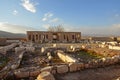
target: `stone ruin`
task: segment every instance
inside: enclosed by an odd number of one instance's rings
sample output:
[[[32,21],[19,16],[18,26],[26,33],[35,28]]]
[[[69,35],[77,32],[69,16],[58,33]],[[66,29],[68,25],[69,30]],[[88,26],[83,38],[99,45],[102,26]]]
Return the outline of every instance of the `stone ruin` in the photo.
[[[74,45],[70,45],[62,47],[60,46],[62,45],[52,44],[50,45],[52,46],[46,46],[48,47],[43,46],[39,47],[39,48],[32,45],[32,46],[28,44],[24,45],[22,45],[16,46],[19,44],[10,44],[12,45],[4,46],[6,47],[0,49],[2,54],[11,54],[6,51],[9,51],[10,49],[14,49],[14,53],[11,61],[9,61],[5,67],[0,70],[0,79],[13,79],[11,80],[20,79],[27,79],[25,78],[32,80],[36,79],[37,80],[55,80],[54,74],[64,74],[66,73],[78,71],[91,68],[105,67],[106,66],[116,64],[120,62],[120,51],[112,51],[108,49],[107,48],[106,53],[111,54],[109,53],[113,54],[114,52],[114,55],[109,55],[105,56],[103,53],[102,49],[97,47],[98,46],[91,47],[93,46],[87,45],[80,45],[78,46]],[[36,66],[28,66],[24,67],[21,66],[24,59],[25,55],[27,55],[27,53],[33,53],[35,55],[43,56],[44,57],[41,63],[45,63],[43,67],[39,64]],[[81,61],[77,58],[74,55],[76,55],[76,52],[80,52],[78,51],[83,50],[93,51],[95,55],[97,55],[96,54],[101,56],[102,54],[102,57],[98,59],[94,59],[90,61],[87,62]],[[53,60],[56,56],[61,62],[54,62]],[[73,55],[71,56],[69,53],[75,54]],[[4,50],[5,50],[5,53],[1,51]],[[38,51],[40,52],[36,53],[34,52]],[[42,56],[40,60],[37,61],[41,61],[42,58]]]

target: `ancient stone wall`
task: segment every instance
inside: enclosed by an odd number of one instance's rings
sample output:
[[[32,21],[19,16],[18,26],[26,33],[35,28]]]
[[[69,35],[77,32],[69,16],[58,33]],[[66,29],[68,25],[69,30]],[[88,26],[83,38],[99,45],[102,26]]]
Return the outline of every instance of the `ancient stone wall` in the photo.
[[[53,41],[60,42],[79,42],[81,39],[81,33],[79,32],[52,32],[38,31],[28,31],[27,34],[27,40],[31,42],[42,42],[40,43],[47,42],[55,42]]]

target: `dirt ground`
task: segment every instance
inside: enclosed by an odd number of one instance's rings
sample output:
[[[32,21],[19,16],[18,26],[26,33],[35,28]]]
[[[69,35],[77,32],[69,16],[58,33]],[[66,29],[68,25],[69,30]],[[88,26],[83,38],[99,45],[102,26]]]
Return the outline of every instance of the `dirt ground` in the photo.
[[[118,65],[113,65],[102,68],[90,69],[88,69],[77,72],[70,73],[64,74],[55,75],[56,80],[120,80],[120,79],[117,78],[120,78],[120,64],[116,64]]]

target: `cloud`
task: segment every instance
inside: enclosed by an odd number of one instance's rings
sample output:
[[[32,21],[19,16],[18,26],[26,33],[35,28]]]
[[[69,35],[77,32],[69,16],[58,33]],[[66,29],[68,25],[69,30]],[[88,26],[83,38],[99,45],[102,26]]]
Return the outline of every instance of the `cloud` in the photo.
[[[53,13],[47,12],[49,13],[45,13],[43,18],[42,21],[48,21],[53,15]]]
[[[17,15],[18,13],[17,9],[16,11],[15,9],[13,12],[13,15]]]
[[[37,12],[36,11],[36,9],[35,4],[31,3],[30,0],[22,0],[22,6],[27,10],[33,13]]]
[[[46,29],[47,29],[52,25],[48,24],[44,24],[42,27]]]
[[[53,13],[47,12],[49,13],[46,13],[45,12],[44,17],[48,17],[49,18],[53,16]]]
[[[11,24],[2,22],[0,22],[0,29],[1,31],[5,31],[15,33],[26,33],[26,31],[30,31],[37,30],[33,28],[20,25]]]
[[[47,21],[48,19],[49,18],[45,17],[41,20],[43,21]]]
[[[120,29],[120,24],[114,24],[113,23],[112,28],[115,28]]]
[[[119,14],[115,14],[115,17],[119,17],[120,15]]]
[[[104,35],[108,36],[112,35],[115,36],[113,35],[118,36],[120,36],[119,33],[120,35],[120,24],[113,24],[109,26],[103,26],[105,27],[101,26],[92,27],[90,26],[77,26],[65,24],[63,26],[66,32],[67,31],[72,31],[73,33],[73,31],[77,32],[81,32],[82,34],[93,35],[97,35],[101,36],[99,35],[104,36],[102,35],[106,36]]]
[[[59,19],[57,18],[55,18],[49,21],[52,23],[55,23],[59,21]]]

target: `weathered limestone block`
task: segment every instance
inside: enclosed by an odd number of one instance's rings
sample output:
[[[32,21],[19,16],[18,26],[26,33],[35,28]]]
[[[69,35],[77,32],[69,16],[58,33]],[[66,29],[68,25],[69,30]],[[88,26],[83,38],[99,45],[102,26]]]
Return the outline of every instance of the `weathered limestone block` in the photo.
[[[51,56],[51,53],[49,52],[47,52],[47,56]]]
[[[52,55],[48,56],[48,60],[52,60],[54,58],[51,56]]]
[[[42,72],[42,73],[38,75],[37,80],[55,80],[54,76],[49,72],[45,71],[46,72]]]
[[[77,68],[78,64],[76,63],[70,63],[69,66],[69,70],[70,72],[77,71]]]
[[[98,65],[99,67],[104,66],[104,61],[103,63],[102,59],[98,59]]]
[[[20,54],[19,57],[21,60],[23,56],[23,54]]]
[[[84,68],[84,63],[77,63],[77,70],[85,69]]]
[[[29,77],[29,71],[23,72],[20,71],[18,72],[15,71],[14,74],[16,78],[25,78]]]
[[[35,80],[35,78],[33,77],[29,77],[29,80]]]
[[[105,65],[110,65],[111,59],[110,57],[107,57],[105,63]]]
[[[20,58],[17,62],[18,66],[21,62],[21,59]]]
[[[38,69],[34,71],[30,71],[29,75],[30,73],[30,77],[34,77],[40,74],[40,69]]]
[[[71,51],[73,48],[72,44],[70,47]]]
[[[17,68],[19,65],[18,64],[14,64],[11,66],[11,70],[12,68],[13,70]]]
[[[78,60],[72,57],[67,54],[62,52],[58,52],[57,54],[60,59],[65,62],[78,62]]]
[[[85,49],[85,46],[83,45],[80,47],[83,49]]]
[[[96,61],[91,61],[90,67],[92,68],[96,68],[97,66],[98,65],[94,62]]]
[[[89,67],[89,68],[93,68],[93,62],[92,61],[88,61]]]
[[[118,63],[120,59],[119,57],[120,57],[119,55],[115,55],[115,57],[117,61]]]
[[[75,51],[75,47],[71,45],[69,48],[70,51],[74,52]]]
[[[64,73],[68,72],[68,66],[66,65],[60,65],[58,66],[57,67],[57,73]]]
[[[35,47],[25,47],[26,51],[34,52],[35,51]]]
[[[118,62],[119,59],[117,58],[119,57],[113,56],[112,58],[114,63]]]
[[[17,53],[25,50],[25,47],[16,47],[15,49],[15,53]]]
[[[54,44],[53,43],[53,47],[56,47],[58,45]]]
[[[0,53],[4,54],[4,56],[7,52],[8,51],[15,47],[17,44],[14,43],[3,47],[0,47]]]
[[[1,52],[4,56],[7,52],[7,51],[3,46],[0,50],[0,54]]]
[[[88,63],[86,64],[85,65],[86,70],[87,68],[91,68],[90,67]]]
[[[114,60],[111,56],[110,60],[111,58],[110,63],[110,64],[114,64]]]
[[[106,60],[106,58],[102,58],[102,61],[105,62]]]
[[[5,79],[6,80],[14,80],[14,73],[11,71],[7,73]],[[2,80],[3,77],[0,78]],[[1,75],[0,74],[0,76],[1,76]]]
[[[75,51],[80,51],[80,48],[76,47],[78,48],[75,48]]]
[[[43,72],[46,71],[48,72],[51,72],[53,68],[53,66],[48,66],[43,68],[39,71]]]
[[[64,62],[66,62],[66,57],[64,53],[59,51],[57,54],[60,59]]]
[[[99,61],[96,60],[92,61],[94,63],[92,64],[94,68],[97,68],[98,66],[98,62]]]
[[[118,57],[118,62],[120,62],[120,54]]]
[[[52,69],[51,73],[54,74],[58,73],[57,72],[57,67],[55,65]]]
[[[120,77],[116,78],[118,79],[114,79],[116,80],[120,80]]]
[[[99,62],[100,61],[96,60],[94,61],[95,67],[99,67]]]
[[[41,49],[41,53],[44,53],[45,52],[45,48],[43,46]]]
[[[74,62],[74,63],[79,61],[75,58],[68,55],[65,55],[66,62]]]

